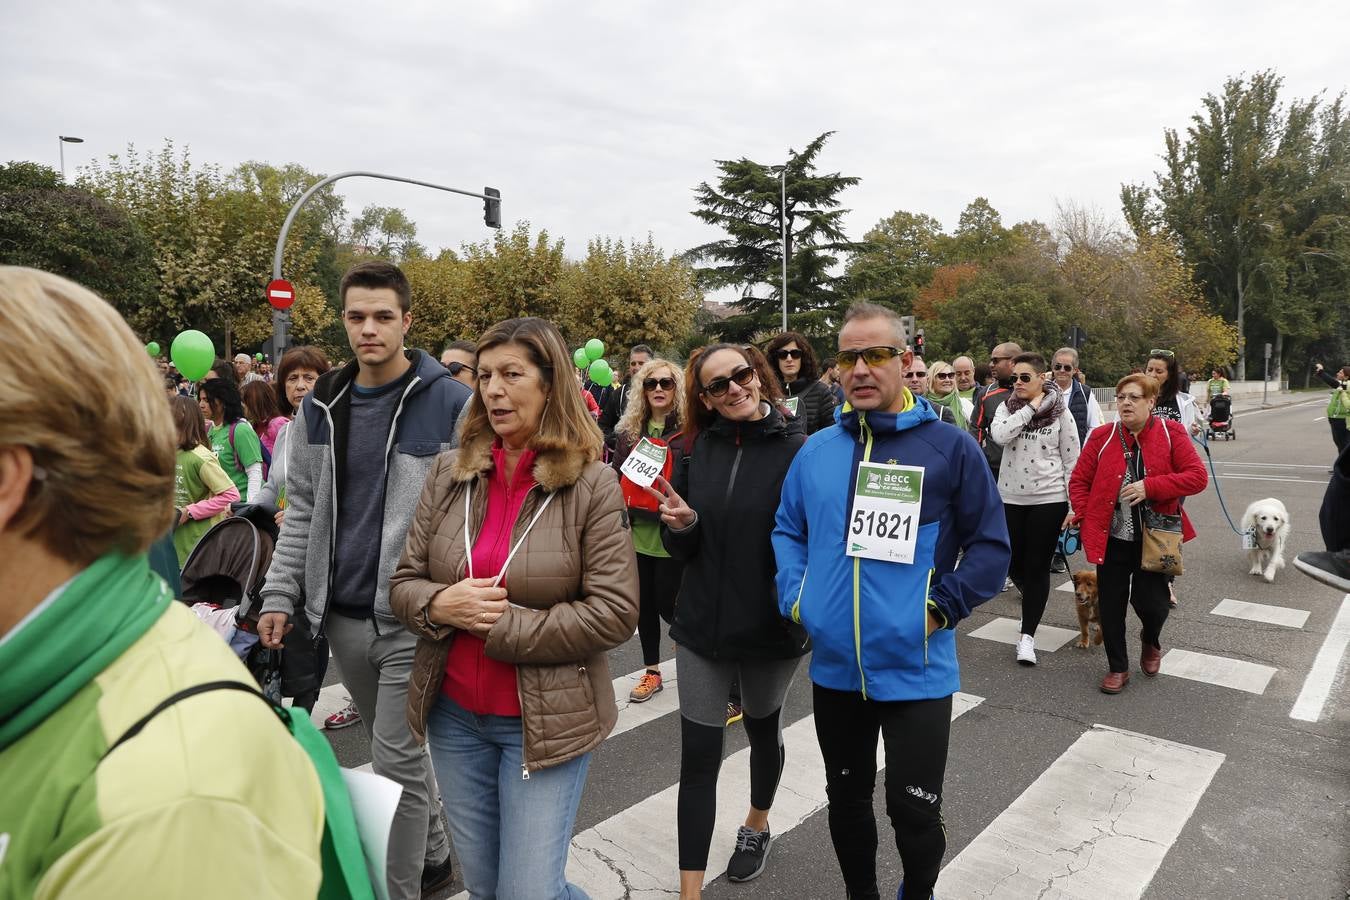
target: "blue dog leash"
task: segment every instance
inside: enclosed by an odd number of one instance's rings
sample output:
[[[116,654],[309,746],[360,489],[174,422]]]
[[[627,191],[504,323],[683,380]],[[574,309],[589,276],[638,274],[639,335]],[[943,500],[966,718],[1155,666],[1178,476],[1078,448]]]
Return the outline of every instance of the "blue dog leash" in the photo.
[[[1219,480],[1209,448],[1207,435],[1202,431],[1200,439],[1192,435],[1192,440],[1198,441],[1204,451],[1211,474],[1211,480],[1213,485],[1223,513],[1227,521],[1234,533],[1242,537],[1245,533],[1235,526],[1227,509],[1219,484]]]

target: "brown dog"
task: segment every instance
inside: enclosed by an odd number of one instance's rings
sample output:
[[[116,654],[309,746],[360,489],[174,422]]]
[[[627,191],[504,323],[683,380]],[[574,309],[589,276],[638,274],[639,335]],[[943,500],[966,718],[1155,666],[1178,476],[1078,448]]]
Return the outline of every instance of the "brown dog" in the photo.
[[[1073,573],[1072,580],[1075,587],[1075,604],[1080,630],[1080,638],[1075,646],[1085,649],[1089,648],[1089,634],[1091,630],[1092,644],[1100,645],[1103,641],[1100,622],[1097,575],[1095,571],[1085,570]]]

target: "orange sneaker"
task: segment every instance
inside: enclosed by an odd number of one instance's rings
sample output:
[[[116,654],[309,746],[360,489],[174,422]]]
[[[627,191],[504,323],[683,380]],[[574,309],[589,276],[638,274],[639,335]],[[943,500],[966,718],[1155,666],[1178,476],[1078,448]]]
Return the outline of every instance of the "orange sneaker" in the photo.
[[[659,672],[647,670],[642,676],[636,687],[630,693],[629,698],[630,702],[637,703],[644,702],[650,699],[654,694],[663,690],[662,677]]]

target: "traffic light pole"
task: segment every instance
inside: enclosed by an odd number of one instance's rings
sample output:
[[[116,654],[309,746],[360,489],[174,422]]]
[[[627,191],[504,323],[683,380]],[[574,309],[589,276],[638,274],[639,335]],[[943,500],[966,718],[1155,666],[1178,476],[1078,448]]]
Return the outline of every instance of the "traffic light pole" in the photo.
[[[290,228],[303,205],[319,190],[341,179],[353,177],[367,177],[416,185],[484,200],[485,222],[491,227],[500,228],[500,191],[492,188],[485,188],[484,194],[413,179],[365,171],[350,171],[327,177],[314,184],[300,196],[290,210],[282,226],[274,252],[272,278],[281,279],[284,247]],[[278,360],[286,344],[289,316],[286,311],[273,309],[273,352]]]

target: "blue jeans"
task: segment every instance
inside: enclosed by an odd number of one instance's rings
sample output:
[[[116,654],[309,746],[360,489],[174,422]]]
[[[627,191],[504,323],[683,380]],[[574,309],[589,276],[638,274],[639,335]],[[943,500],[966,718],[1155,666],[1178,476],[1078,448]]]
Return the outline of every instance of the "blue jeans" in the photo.
[[[430,751],[465,887],[474,900],[588,900],[584,891],[566,882],[565,870],[574,822],[588,768],[590,753],[556,766],[530,772],[528,780],[522,777],[522,727],[520,718],[471,714],[442,694],[430,713],[427,729]]]

